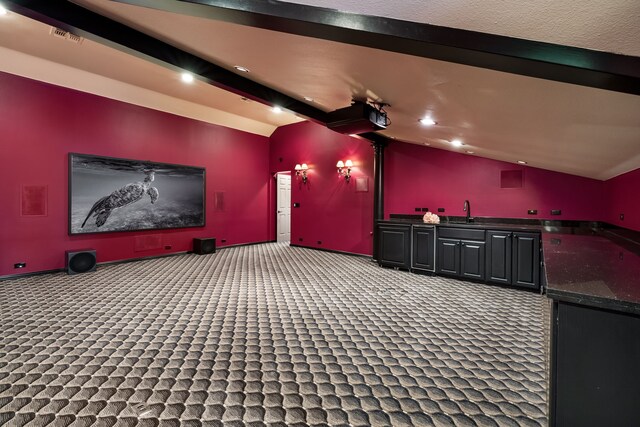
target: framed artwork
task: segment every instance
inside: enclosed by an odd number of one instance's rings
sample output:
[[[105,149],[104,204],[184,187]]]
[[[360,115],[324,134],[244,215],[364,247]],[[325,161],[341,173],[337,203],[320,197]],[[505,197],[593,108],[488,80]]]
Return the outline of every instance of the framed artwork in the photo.
[[[198,167],[71,153],[69,157],[69,231],[71,235],[107,232],[149,230],[205,226],[205,169]]]

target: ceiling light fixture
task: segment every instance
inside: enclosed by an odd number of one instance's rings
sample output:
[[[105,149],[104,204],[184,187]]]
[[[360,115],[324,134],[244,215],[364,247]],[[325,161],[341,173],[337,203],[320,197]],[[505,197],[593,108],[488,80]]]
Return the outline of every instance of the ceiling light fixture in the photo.
[[[249,73],[251,71],[247,68],[242,66],[237,65],[233,67],[238,71],[245,73]]]
[[[186,72],[182,72],[184,73],[181,73],[181,80],[185,83],[192,83],[194,80],[194,76],[190,73]]]
[[[424,126],[432,126],[436,124],[438,124],[430,117],[426,117],[419,120],[419,122]]]
[[[451,141],[451,144],[455,147],[460,147],[464,144],[459,139],[455,139]]]
[[[8,11],[4,6],[0,5],[0,15],[7,15]]]
[[[465,152],[468,154],[474,154],[474,151],[468,150]]]
[[[303,99],[308,102],[313,102],[314,100],[313,98],[306,96],[304,96]]]
[[[277,106],[273,106],[272,108],[272,112],[278,114],[283,112],[281,111],[283,111],[281,107]]]
[[[519,164],[526,165],[527,163],[526,161],[518,160],[517,163]]]

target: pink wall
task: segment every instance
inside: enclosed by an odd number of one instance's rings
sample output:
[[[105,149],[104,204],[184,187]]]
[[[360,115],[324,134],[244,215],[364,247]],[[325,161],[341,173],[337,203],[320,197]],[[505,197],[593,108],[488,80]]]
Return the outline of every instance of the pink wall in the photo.
[[[414,213],[414,207],[427,207],[436,214],[439,207],[445,208],[445,213],[440,215],[464,216],[463,205],[465,199],[470,200],[472,216],[577,220],[605,220],[603,197],[604,183],[601,181],[524,166],[405,143],[393,143],[386,148],[385,159],[385,217],[392,213]],[[501,188],[501,174],[502,170],[523,170],[523,188]],[[550,209],[560,209],[563,213],[559,216],[550,216]],[[538,209],[538,215],[527,215],[527,209]]]
[[[607,206],[609,206],[606,222],[634,230],[640,231],[640,197],[637,196],[640,194],[640,169],[635,170],[611,179],[605,182],[606,198]],[[624,220],[620,220],[619,215],[624,213]]]
[[[0,153],[2,181],[0,188],[0,275],[64,268],[64,250],[95,247],[100,262],[191,250],[193,237],[216,237],[219,246],[269,240],[268,207],[268,167],[269,143],[267,138],[139,107],[6,74],[0,72]],[[68,152],[74,152],[206,167],[207,188],[206,227],[158,231],[112,233],[69,237],[67,227],[68,205],[67,192]],[[22,185],[48,185],[48,216],[21,216],[20,202]],[[162,249],[135,251],[136,236],[161,235]],[[212,192],[224,192],[224,212],[214,212]],[[14,270],[13,263],[27,262],[27,269]],[[165,250],[163,245],[172,245],[171,250]],[[241,162],[243,169],[236,168]]]
[[[305,185],[292,174],[292,202],[300,202],[300,208],[292,208],[291,231],[291,244],[363,254],[371,254],[373,225],[373,150],[368,142],[336,133],[323,126],[309,122],[304,122],[278,128],[271,137],[270,172],[293,170],[296,163],[307,163],[310,167],[308,183]],[[350,159],[354,162],[351,182],[347,183],[337,176],[336,161]],[[356,178],[366,179],[368,184],[368,192],[356,192]],[[272,237],[275,238],[275,208],[271,211]],[[275,191],[272,191],[272,205],[275,205]]]

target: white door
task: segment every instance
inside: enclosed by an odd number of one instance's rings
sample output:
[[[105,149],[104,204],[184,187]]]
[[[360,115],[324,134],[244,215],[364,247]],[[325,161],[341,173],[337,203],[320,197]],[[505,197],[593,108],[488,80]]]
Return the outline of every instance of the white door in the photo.
[[[277,242],[289,242],[290,240],[291,203],[291,175],[287,174],[277,174]]]

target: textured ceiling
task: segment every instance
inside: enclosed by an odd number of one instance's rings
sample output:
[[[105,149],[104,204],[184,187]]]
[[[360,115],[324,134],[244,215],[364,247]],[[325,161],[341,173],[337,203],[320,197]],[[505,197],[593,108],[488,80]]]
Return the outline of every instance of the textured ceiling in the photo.
[[[114,99],[252,133],[268,136],[279,126],[297,122],[303,120],[291,114],[274,114],[267,105],[243,100],[239,96],[197,80],[192,85],[184,85],[175,71],[86,39],[78,44],[51,35],[51,27],[25,17],[12,13],[0,18],[0,70],[10,73]]]
[[[640,0],[588,0],[584,1],[530,0],[370,0],[290,0],[286,2],[315,6],[367,15],[378,16],[507,36],[635,56],[640,56]]]
[[[393,123],[384,133],[399,140],[462,152],[473,151],[473,155],[511,162],[524,160],[531,166],[600,179],[606,179],[640,166],[640,96],[550,81],[357,46],[294,35],[101,0],[76,0],[81,4],[231,70],[235,64],[250,68],[249,78],[302,100],[306,96],[314,99],[313,105],[328,112],[346,106],[353,97],[381,100],[392,104],[387,109]],[[417,120],[430,113],[439,124],[428,129],[419,125]],[[466,145],[458,149],[451,146],[450,140],[460,138]]]
[[[368,48],[166,12],[104,0],[76,0],[77,3],[235,72],[234,64],[250,68],[249,78],[300,100],[311,96],[313,106],[328,111],[344,107],[354,98],[366,98],[391,103],[387,110],[393,122],[384,134],[398,140],[509,162],[526,161],[531,166],[599,179],[606,179],[640,167],[640,96],[550,81]],[[192,85],[182,84],[176,71],[89,40],[78,45],[50,36],[48,26],[11,13],[0,20],[0,69],[5,71],[192,118],[268,136],[276,127],[302,120],[291,113],[276,115],[264,104],[241,101],[239,96],[199,81]],[[419,125],[417,119],[430,114],[439,124],[427,128]],[[449,142],[460,138],[466,145],[456,149]],[[358,6],[358,2],[340,2],[342,9]],[[444,7],[444,3],[431,2],[429,7]],[[424,9],[418,8],[415,17],[421,17]]]

